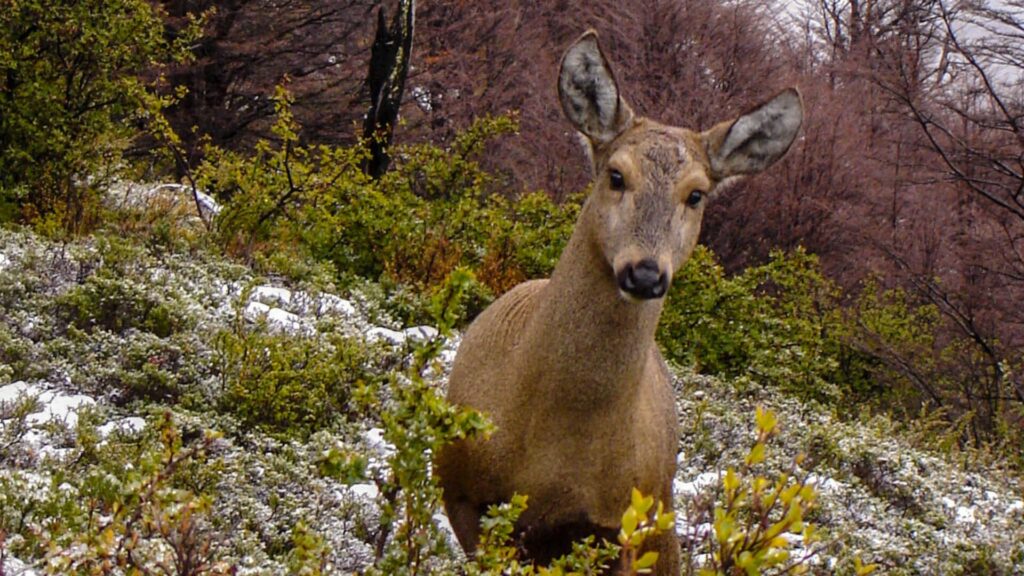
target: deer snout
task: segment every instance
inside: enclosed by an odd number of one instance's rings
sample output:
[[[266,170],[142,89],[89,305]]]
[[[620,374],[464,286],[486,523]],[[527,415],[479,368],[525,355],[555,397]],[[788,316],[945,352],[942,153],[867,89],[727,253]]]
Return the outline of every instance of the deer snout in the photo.
[[[617,279],[620,289],[628,295],[640,299],[654,299],[663,297],[667,291],[669,280],[668,274],[662,270],[656,261],[646,258],[635,264],[629,262],[617,273]]]

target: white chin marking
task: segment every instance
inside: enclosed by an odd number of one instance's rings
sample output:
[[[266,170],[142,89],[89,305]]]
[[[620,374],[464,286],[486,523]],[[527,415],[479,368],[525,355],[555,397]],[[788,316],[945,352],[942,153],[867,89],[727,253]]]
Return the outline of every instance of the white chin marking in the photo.
[[[640,299],[633,295],[620,288],[619,289],[619,293],[622,299],[630,303],[641,303],[645,301],[644,299]]]

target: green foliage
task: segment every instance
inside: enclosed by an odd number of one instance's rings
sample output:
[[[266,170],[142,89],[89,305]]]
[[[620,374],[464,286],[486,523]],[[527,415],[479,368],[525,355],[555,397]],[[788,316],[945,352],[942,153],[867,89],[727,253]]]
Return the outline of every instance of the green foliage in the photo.
[[[630,505],[624,513],[618,539],[621,550],[620,564],[625,574],[648,574],[658,559],[658,553],[653,551],[641,553],[641,548],[646,539],[668,532],[673,534],[675,525],[675,512],[665,512],[662,502],[658,502],[657,508],[653,510],[654,500],[652,496],[643,496],[635,487],[632,492]]]
[[[173,309],[138,285],[106,274],[93,274],[85,282],[62,295],[55,303],[59,310],[58,316],[67,320],[71,326],[88,332],[99,329],[121,334],[130,329],[136,329],[150,332],[159,337],[166,337],[180,329],[183,320],[177,317]]]
[[[155,5],[144,0],[88,1],[47,0],[2,0],[0,8],[0,210],[6,220],[17,213],[30,219],[49,222],[42,227],[72,231],[93,225],[98,206],[97,193],[122,166],[123,153],[144,127],[154,132],[170,132],[160,113],[172,100],[155,94],[159,67],[188,58],[188,46],[198,34],[197,24],[169,43]],[[147,70],[152,81],[144,80],[141,75]]]
[[[441,502],[441,492],[436,480],[429,472],[430,457],[442,446],[454,440],[489,433],[491,426],[484,416],[478,412],[453,406],[445,400],[437,384],[422,376],[440,351],[440,341],[435,340],[415,345],[412,364],[404,374],[394,373],[390,379],[391,401],[381,416],[384,427],[384,437],[394,448],[394,452],[388,459],[388,475],[377,481],[386,497],[382,510],[381,526],[390,527],[388,544],[376,561],[372,574],[411,575],[431,573],[430,559],[444,550],[446,540],[438,531],[431,518]],[[450,335],[456,307],[473,280],[472,274],[456,269],[434,299],[435,322],[441,335]]]
[[[595,544],[592,536],[574,544],[571,553],[555,560],[547,567],[520,562],[513,538],[516,520],[527,507],[527,497],[516,494],[510,502],[491,506],[481,521],[481,536],[475,555],[465,567],[466,573],[471,576],[587,576],[606,573],[614,564],[617,574],[633,576],[650,573],[658,558],[658,553],[653,551],[640,552],[646,539],[674,530],[675,517],[673,512],[665,512],[661,501],[655,509],[653,497],[644,495],[634,488],[631,495],[630,504],[623,514],[621,528],[617,538],[619,544],[608,542]]]
[[[288,573],[296,576],[320,576],[325,573],[328,550],[323,539],[308,527],[305,523],[300,521],[295,524],[292,531],[292,541],[293,547],[288,556]]]
[[[695,365],[700,371],[730,378],[770,384],[799,397],[837,405],[841,402],[863,397],[872,392],[871,359],[861,354],[848,343],[851,330],[841,307],[839,289],[821,274],[816,257],[800,249],[788,254],[774,252],[769,263],[748,269],[733,278],[727,278],[708,250],[699,247],[677,275],[659,326],[659,340],[669,358],[683,365]]]
[[[352,402],[354,389],[367,386],[375,377],[368,370],[370,352],[357,340],[332,332],[320,334],[292,334],[272,331],[262,322],[251,327],[242,316],[241,305],[248,301],[248,292],[244,292],[237,305],[234,326],[217,334],[213,340],[221,391],[218,406],[221,411],[235,416],[245,427],[259,429],[278,437],[305,437],[318,430],[328,428],[345,418],[355,414]]]
[[[197,175],[199,184],[226,202],[217,222],[218,235],[230,251],[254,259],[261,253],[281,253],[296,261],[306,257],[330,264],[343,279],[357,276],[427,292],[440,285],[458,266],[473,270],[478,281],[471,287],[463,304],[470,317],[494,297],[522,280],[546,274],[553,267],[570,232],[579,207],[574,202],[556,206],[544,193],[528,194],[514,201],[497,194],[497,183],[476,161],[488,140],[517,130],[513,116],[486,117],[478,120],[444,149],[429,143],[396,148],[394,169],[379,180],[370,180],[360,169],[366,155],[364,148],[303,147],[299,140],[300,128],[291,116],[288,93],[278,90],[274,142],[260,141],[252,157],[210,147]]]
[[[723,501],[717,504],[714,509],[713,534],[709,536],[712,552],[709,565],[699,573],[703,576],[757,576],[763,574],[802,574],[808,571],[807,560],[814,555],[813,545],[820,540],[815,527],[803,519],[814,506],[818,495],[813,486],[807,484],[807,476],[797,480],[787,473],[781,473],[774,482],[753,472],[765,460],[768,440],[776,433],[777,420],[773,412],[759,408],[756,413],[757,439],[745,458],[743,467],[738,471],[730,467],[723,478]],[[792,540],[801,541],[803,548],[802,555],[794,558],[791,553]],[[802,455],[794,464],[794,468],[802,462]]]
[[[65,575],[122,573],[143,574],[165,569],[187,576],[231,574],[231,567],[217,559],[209,527],[213,482],[208,480],[216,474],[217,464],[207,456],[215,436],[207,434],[188,444],[170,414],[163,414],[137,438],[116,436],[102,443],[86,417],[79,421],[73,455],[65,467],[56,469],[47,486],[33,486],[29,478],[16,473],[0,476],[0,532],[5,533],[10,550],[24,557],[40,557],[44,573]]]

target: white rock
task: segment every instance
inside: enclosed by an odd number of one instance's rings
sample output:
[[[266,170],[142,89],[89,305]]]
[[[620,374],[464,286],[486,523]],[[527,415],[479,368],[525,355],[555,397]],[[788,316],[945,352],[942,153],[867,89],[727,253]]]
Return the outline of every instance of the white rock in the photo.
[[[439,333],[436,328],[429,326],[419,326],[410,328],[404,330],[403,333],[406,338],[415,342],[427,342],[437,337]]]
[[[375,499],[379,494],[379,489],[375,484],[369,483],[361,483],[359,484],[354,484],[348,487],[348,491],[355,496],[371,500]]]
[[[305,332],[310,329],[304,324],[298,315],[288,312],[279,308],[271,308],[267,314],[268,324],[289,333],[301,332]]]
[[[318,314],[336,314],[348,317],[356,315],[356,307],[348,300],[344,299],[332,294],[321,294],[319,298],[319,303]]]
[[[401,345],[405,343],[406,339],[406,335],[405,333],[381,327],[373,327],[365,332],[366,339],[371,342],[375,342],[386,341],[394,345]]]
[[[243,311],[243,317],[248,320],[253,321],[257,321],[266,315],[270,311],[271,307],[261,302],[249,302]]]
[[[453,365],[455,358],[457,354],[457,350],[443,349],[439,354],[439,360],[445,365],[449,367]]]
[[[291,290],[282,287],[266,286],[259,286],[254,288],[251,294],[251,299],[262,303],[274,305],[274,304],[287,305],[291,303],[293,295]]]
[[[102,438],[106,438],[112,433],[116,431],[126,434],[136,434],[142,431],[145,427],[146,422],[143,418],[137,417],[127,417],[125,418],[109,422],[98,427],[97,430]]]
[[[306,325],[299,316],[281,309],[272,307],[260,302],[249,302],[243,311],[243,317],[251,321],[256,322],[265,317],[268,327],[272,330],[279,330],[288,333],[308,333],[312,332],[312,328]]]
[[[10,265],[10,261],[8,257],[4,254],[0,252],[0,271],[4,270]]]

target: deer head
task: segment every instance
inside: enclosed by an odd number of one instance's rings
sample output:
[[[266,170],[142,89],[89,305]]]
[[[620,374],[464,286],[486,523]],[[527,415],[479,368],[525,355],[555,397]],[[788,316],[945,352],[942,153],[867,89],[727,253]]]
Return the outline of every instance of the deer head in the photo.
[[[735,119],[718,124],[703,133],[665,125],[637,116],[622,97],[610,66],[599,45],[596,33],[589,30],[568,49],[561,62],[558,86],[562,110],[587,143],[594,176],[594,186],[579,224],[587,226],[591,240],[607,261],[621,294],[630,300],[639,301],[663,298],[676,270],[688,259],[698,239],[705,206],[716,190],[727,180],[761,171],[783,156],[793,143],[803,121],[802,99],[796,89],[789,88]]]

